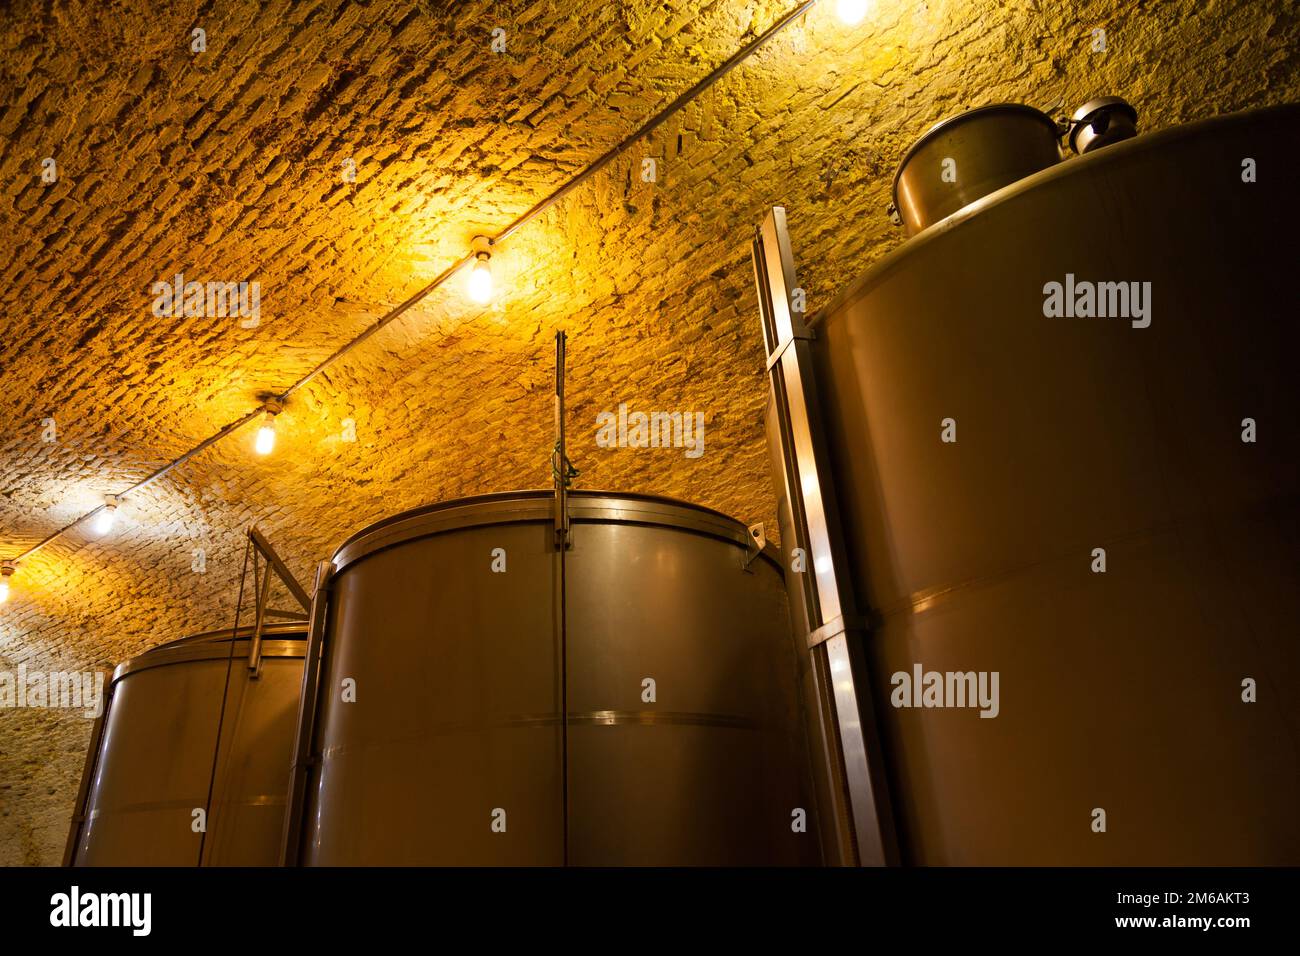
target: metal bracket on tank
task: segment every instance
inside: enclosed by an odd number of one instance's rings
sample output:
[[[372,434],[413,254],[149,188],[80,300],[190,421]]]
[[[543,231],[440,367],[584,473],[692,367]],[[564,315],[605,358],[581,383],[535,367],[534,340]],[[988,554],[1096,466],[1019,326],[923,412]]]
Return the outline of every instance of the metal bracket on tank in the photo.
[[[764,526],[761,522],[749,526],[748,530],[750,538],[746,557],[743,564],[743,569],[749,571],[752,563],[762,552],[767,543]]]
[[[865,634],[869,629],[869,623],[867,619],[853,614],[846,620],[845,616],[841,615],[815,629],[808,633],[806,639],[808,647],[812,648],[825,643],[843,634]]]
[[[266,617],[289,618],[299,620],[305,620],[311,603],[306,591],[294,577],[265,536],[254,525],[249,527],[247,534],[251,545],[265,560],[265,570],[257,587],[255,598],[255,626],[250,642],[248,665],[250,679],[259,677],[263,631]],[[293,596],[302,605],[302,611],[299,615],[267,607],[268,602],[272,570],[280,578]],[[255,562],[254,573],[255,581],[258,576]]]

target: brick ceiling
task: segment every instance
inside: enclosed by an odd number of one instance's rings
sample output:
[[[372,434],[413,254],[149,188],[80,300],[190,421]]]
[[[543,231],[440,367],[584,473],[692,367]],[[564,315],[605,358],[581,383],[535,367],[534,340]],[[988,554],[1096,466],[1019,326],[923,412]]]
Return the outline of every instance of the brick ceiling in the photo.
[[[0,619],[0,665],[80,668],[112,664],[151,645],[231,621],[244,527],[256,520],[302,578],[352,531],[393,512],[443,498],[549,484],[553,332],[568,329],[571,448],[584,487],[660,492],[774,524],[763,437],[761,355],[747,240],[769,204],[786,204],[811,310],[902,239],[884,213],[892,171],[906,146],[930,124],[967,107],[1011,99],[1049,109],[1116,92],[1138,105],[1143,130],[1298,97],[1300,26],[1288,2],[876,1],[863,24],[845,28],[828,0],[494,253],[497,298],[487,309],[471,304],[460,275],[295,395],[278,422],[278,448],[265,460],[252,454],[253,427],[226,439],[122,505],[119,529],[101,539],[77,527],[22,565]],[[572,0],[117,3],[14,3],[0,17],[0,558],[21,551],[278,393],[459,257],[477,233],[493,234],[626,136],[793,6],[793,0]],[[50,862],[65,828],[89,727],[65,713],[0,713],[0,862]],[[706,453],[596,448],[595,415],[626,401],[634,408],[704,412]],[[231,317],[155,318],[150,286],[179,272],[196,281],[259,281],[262,324],[247,330]],[[640,181],[643,158],[657,159],[657,182]],[[41,182],[44,158],[55,158],[58,182]],[[194,549],[206,551],[207,573],[190,571]],[[207,51],[191,52],[193,29],[205,30]],[[1094,28],[1106,30],[1107,51],[1092,51]],[[491,50],[493,28],[505,30],[505,53]],[[57,422],[57,441],[41,440],[45,418]],[[357,441],[342,441],[344,419],[355,420]]]

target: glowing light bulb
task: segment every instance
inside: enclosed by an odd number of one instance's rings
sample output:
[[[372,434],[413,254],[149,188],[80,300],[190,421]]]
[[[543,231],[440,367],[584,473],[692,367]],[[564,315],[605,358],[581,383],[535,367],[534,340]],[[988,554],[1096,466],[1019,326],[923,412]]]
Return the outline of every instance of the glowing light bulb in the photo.
[[[468,294],[471,300],[479,304],[485,304],[489,302],[492,296],[493,286],[489,254],[480,251],[470,272],[468,282]]]
[[[116,517],[116,503],[110,495],[104,506],[97,514],[94,521],[93,529],[96,534],[103,535],[108,534],[115,525]]]
[[[853,26],[859,23],[865,17],[868,6],[868,0],[837,0],[837,13],[841,21],[848,26]]]
[[[3,603],[8,600],[10,591],[10,586],[7,575],[2,579],[0,579],[0,603]]]
[[[255,451],[261,455],[268,455],[273,451],[275,443],[275,437],[274,414],[268,411],[263,422],[257,433],[255,441]]]

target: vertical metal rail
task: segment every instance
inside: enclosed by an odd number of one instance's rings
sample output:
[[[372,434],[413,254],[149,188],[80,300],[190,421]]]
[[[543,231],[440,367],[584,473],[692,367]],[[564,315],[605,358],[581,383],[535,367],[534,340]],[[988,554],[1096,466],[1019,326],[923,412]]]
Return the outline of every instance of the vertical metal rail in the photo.
[[[206,799],[203,809],[205,814],[204,826],[200,834],[199,854],[195,866],[203,866],[207,849],[207,835],[213,824],[212,806],[221,750],[222,736],[230,690],[235,645],[238,639],[240,619],[250,552],[254,562],[254,587],[256,592],[258,584],[257,555],[253,539],[249,536],[245,549],[233,625],[231,631],[221,703],[216,728],[213,757],[211,766]]]
[[[573,477],[577,475],[566,454],[565,395],[565,370],[567,337],[564,331],[556,331],[555,421],[556,441],[552,457],[552,466],[555,490],[554,513],[556,544],[558,550],[566,550],[569,546],[570,519],[568,505],[568,489]]]
[[[567,335],[562,331],[556,332],[555,423],[556,439],[552,459],[554,486],[554,540],[557,553],[557,599],[555,603],[556,627],[559,640],[559,655],[561,740],[563,865],[567,866],[569,861],[569,734],[567,684],[567,631],[565,581],[565,554],[571,546],[568,486],[577,473],[567,458],[565,420],[565,372]]]
[[[321,674],[323,642],[327,620],[328,604],[334,569],[331,561],[323,561],[318,565],[310,603],[308,639],[305,651],[296,736],[291,764],[280,859],[280,866],[300,866],[299,858],[302,829],[302,813],[310,770],[315,761],[313,751]]]
[[[886,778],[862,647],[867,634],[865,620],[858,614],[839,518],[811,351],[812,333],[789,305],[796,278],[784,207],[773,206],[754,238],[752,253],[769,377],[768,430],[777,493],[780,498],[787,587],[794,622],[806,642],[815,698],[805,702],[818,791],[825,803],[818,814],[826,861],[841,865],[889,866],[898,860]],[[793,549],[804,549],[806,571],[792,571]]]
[[[256,592],[256,600],[254,629],[250,639],[249,658],[248,663],[249,679],[256,679],[260,673],[260,665],[263,629],[272,576],[270,564],[268,561],[261,582]],[[231,640],[237,639],[237,634]]]
[[[89,746],[78,791],[62,862],[62,867],[72,867],[75,863],[77,848],[84,825],[89,815],[90,788],[97,768],[113,693],[113,671],[101,671],[104,676],[104,696],[101,702],[101,710],[92,727]]]

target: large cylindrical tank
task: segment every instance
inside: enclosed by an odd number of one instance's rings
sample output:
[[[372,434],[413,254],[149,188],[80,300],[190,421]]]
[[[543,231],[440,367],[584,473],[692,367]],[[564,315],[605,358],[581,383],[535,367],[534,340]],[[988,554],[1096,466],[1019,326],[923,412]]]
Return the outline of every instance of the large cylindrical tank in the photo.
[[[301,684],[306,630],[301,622],[264,625],[258,676],[252,677],[248,666],[252,628],[241,627],[232,647],[232,629],[204,633],[162,645],[120,665],[113,674],[101,731],[92,744],[82,806],[77,807],[69,849],[70,864],[123,866],[274,865],[278,863]],[[206,833],[196,829],[195,809],[206,809]]]
[[[307,865],[431,864],[470,865],[792,864],[816,861],[815,832],[807,798],[796,694],[796,673],[781,571],[771,552],[752,547],[746,526],[706,509],[645,495],[571,494],[571,549],[556,550],[551,492],[522,492],[448,502],[394,517],[356,534],[334,556],[307,788],[297,861]]]
[[[1292,171],[1300,146],[1300,107],[1289,106],[1171,128],[1075,158],[999,191],[925,231],[868,271],[829,306],[816,326],[816,363],[857,596],[876,621],[867,645],[903,858],[918,864],[1300,864],[1299,720],[1300,522],[1295,229],[1300,219],[1300,185]],[[997,717],[966,707],[896,707],[919,664],[925,673],[999,672]],[[1122,316],[1088,317],[1082,282],[1143,282]],[[1074,315],[1053,313],[1051,282],[1074,290]],[[1107,287],[1108,313],[1120,293]]]

